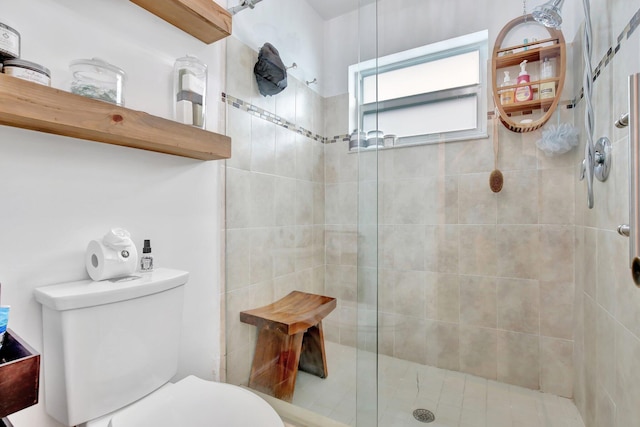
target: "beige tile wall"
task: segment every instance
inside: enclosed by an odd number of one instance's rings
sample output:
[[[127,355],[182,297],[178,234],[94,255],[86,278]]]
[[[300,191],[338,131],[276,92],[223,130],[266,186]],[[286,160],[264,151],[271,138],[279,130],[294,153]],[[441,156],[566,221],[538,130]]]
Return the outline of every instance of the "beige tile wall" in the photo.
[[[634,33],[595,82],[596,136],[608,135],[613,142],[614,169],[607,183],[595,182],[596,208],[586,209],[585,183],[576,180],[583,145],[571,153],[548,159],[534,146],[541,133],[513,134],[501,127],[499,167],[506,178],[502,192],[496,195],[488,190],[488,176],[493,167],[491,139],[381,151],[376,168],[363,156],[348,154],[346,143],[321,146],[230,107],[228,128],[234,142],[232,159],[227,162],[228,273],[227,294],[228,373],[230,382],[245,383],[255,340],[255,330],[237,321],[239,310],[262,305],[299,286],[338,297],[338,307],[326,322],[326,338],[346,345],[356,345],[357,299],[379,309],[378,347],[382,353],[573,397],[587,425],[625,427],[638,424],[640,384],[640,292],[631,283],[627,263],[627,241],[614,232],[617,225],[628,221],[627,133],[613,127],[613,118],[626,111],[626,75],[640,71],[638,31]],[[326,136],[348,134],[347,94],[321,100],[292,79],[291,87],[279,97],[260,98],[251,73],[256,53],[229,37],[228,92]],[[639,0],[591,1],[594,29],[594,62],[601,58],[640,6]],[[582,126],[585,102],[580,102],[575,112],[564,111],[558,120]],[[581,81],[581,51],[574,44],[573,79]],[[375,332],[367,331],[371,346]]]
[[[573,279],[573,247],[573,154],[549,161],[534,146],[539,134],[519,135],[501,128],[500,168],[506,177],[503,191],[496,195],[488,189],[488,176],[494,165],[491,139],[388,150],[363,156],[349,154],[346,143],[322,145],[235,108],[229,108],[229,133],[233,140],[233,156],[227,163],[227,333],[228,381],[246,384],[255,344],[255,328],[238,322],[239,311],[267,304],[296,288],[338,297],[338,307],[326,321],[326,338],[347,345],[357,345],[357,295],[374,307],[376,295],[365,296],[377,282],[380,313],[379,347],[384,354],[571,396],[571,332]],[[231,37],[228,92],[322,135],[347,134],[347,95],[325,99],[323,111],[314,93],[291,78],[289,89],[275,97],[261,98],[247,69],[255,62],[256,53]],[[374,331],[368,335],[367,348],[374,349]],[[358,230],[358,222],[372,226]],[[367,206],[377,199],[377,210]]]
[[[235,108],[228,108],[228,134],[232,139],[232,158],[226,162],[226,188],[227,230],[226,337],[227,381],[236,384],[247,384],[256,340],[256,327],[240,323],[239,311],[266,305],[294,290],[324,293],[325,260],[324,151],[323,144]],[[315,133],[322,133],[323,115],[320,96],[290,76],[288,88],[276,97],[264,97],[259,94],[252,71],[258,54],[234,38],[230,36],[227,40],[228,58],[227,90],[229,94],[278,115]]]
[[[384,354],[572,397],[572,333],[574,278],[574,209],[575,151],[550,160],[534,146],[541,133],[515,134],[501,127],[499,165],[506,179],[501,193],[493,194],[488,186],[489,174],[494,169],[492,138],[488,139],[382,150],[378,154],[377,168],[370,166],[378,180],[378,192],[369,197],[360,193],[361,214],[378,218],[378,306],[380,310],[379,347]],[[358,184],[369,184],[363,175],[372,174],[364,157],[376,154],[349,154],[346,142],[326,145],[326,290],[339,298],[341,310],[327,321],[327,337],[344,344],[353,345],[357,303],[356,257],[342,257],[343,252],[356,253],[357,206],[350,199],[358,197]],[[327,123],[325,130],[332,134],[347,133],[346,122],[337,116],[335,123]],[[327,105],[347,103],[346,95],[327,100]],[[559,119],[572,122],[574,113],[565,109]]]
[[[638,396],[640,392],[640,372],[637,367],[640,362],[640,290],[632,283],[628,262],[628,240],[615,232],[617,225],[628,222],[628,144],[627,131],[618,129],[613,126],[616,117],[627,111],[627,75],[640,72],[640,62],[637,53],[640,48],[638,29],[627,39],[623,39],[622,47],[594,84],[594,98],[596,129],[596,138],[607,135],[612,141],[614,165],[609,179],[604,183],[596,181],[594,185],[595,208],[591,210],[586,208],[586,191],[584,182],[576,182],[576,200],[575,263],[576,281],[575,298],[576,318],[574,323],[575,343],[574,359],[575,369],[574,383],[575,400],[587,427],[613,426],[622,427],[637,425],[640,419]],[[618,36],[640,7],[640,2],[633,0],[614,2],[592,1],[592,15],[603,18],[593,20],[594,33],[599,34],[594,43],[594,58],[602,57],[610,45],[615,47]],[[582,118],[585,106],[582,102],[576,114]]]

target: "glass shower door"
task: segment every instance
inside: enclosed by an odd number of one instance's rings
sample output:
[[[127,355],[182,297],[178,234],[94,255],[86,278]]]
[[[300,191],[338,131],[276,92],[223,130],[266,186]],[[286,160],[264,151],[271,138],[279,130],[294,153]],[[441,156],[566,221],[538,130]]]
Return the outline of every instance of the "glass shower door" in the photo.
[[[357,243],[358,247],[357,266],[357,330],[356,369],[357,394],[356,399],[357,413],[356,426],[365,427],[377,425],[379,415],[378,406],[378,359],[378,332],[379,328],[378,311],[379,231],[378,227],[379,205],[379,152],[377,144],[365,148],[361,147],[349,154],[357,157],[357,202]],[[373,61],[374,65],[377,58],[377,1],[359,0],[359,64]],[[358,100],[365,90],[361,83],[364,70],[360,64],[349,68],[351,82],[350,89],[350,122],[363,139],[372,129],[365,129],[362,105]],[[376,97],[376,87],[369,89],[371,96]],[[378,116],[373,110],[373,117]]]

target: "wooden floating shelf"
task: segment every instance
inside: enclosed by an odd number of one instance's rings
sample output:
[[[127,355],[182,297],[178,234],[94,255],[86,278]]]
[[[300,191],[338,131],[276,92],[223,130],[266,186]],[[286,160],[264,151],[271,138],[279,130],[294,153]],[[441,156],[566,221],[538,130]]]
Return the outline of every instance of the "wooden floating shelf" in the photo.
[[[222,39],[230,35],[232,31],[232,18],[230,13],[212,0],[129,0],[143,8],[200,40],[205,43],[210,44]]]
[[[203,160],[215,160],[231,158],[231,141],[229,137],[148,114],[144,112],[129,109],[27,81],[0,73],[0,124],[88,140],[135,148]]]

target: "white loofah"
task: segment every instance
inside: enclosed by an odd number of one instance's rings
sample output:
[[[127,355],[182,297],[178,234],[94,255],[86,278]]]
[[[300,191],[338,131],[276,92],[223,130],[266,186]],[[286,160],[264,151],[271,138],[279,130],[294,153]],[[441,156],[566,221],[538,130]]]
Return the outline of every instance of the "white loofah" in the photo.
[[[564,123],[557,126],[553,125],[548,126],[548,128],[542,131],[542,138],[536,142],[537,147],[543,151],[547,156],[551,156],[563,154],[569,151],[579,143],[578,137],[579,133],[573,125],[566,123]]]

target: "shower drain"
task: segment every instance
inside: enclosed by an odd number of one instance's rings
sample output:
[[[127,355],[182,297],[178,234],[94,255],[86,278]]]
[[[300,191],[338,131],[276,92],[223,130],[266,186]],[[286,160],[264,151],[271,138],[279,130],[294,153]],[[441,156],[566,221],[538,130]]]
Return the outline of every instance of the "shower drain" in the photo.
[[[417,409],[413,411],[413,415],[416,420],[425,423],[429,423],[434,422],[435,418],[434,414],[430,411],[426,409]]]

